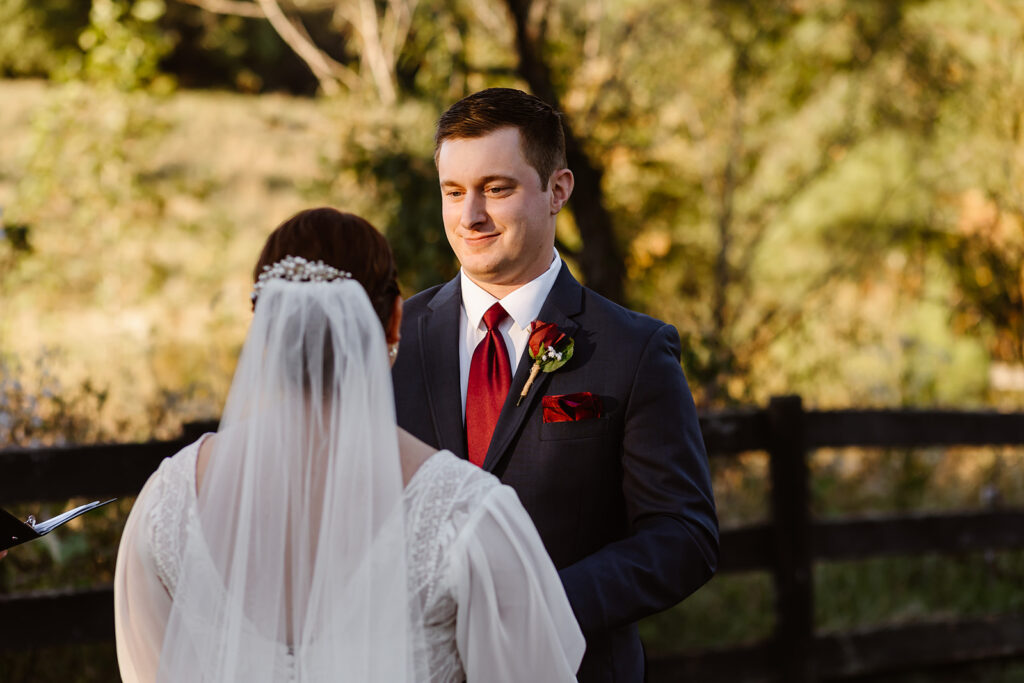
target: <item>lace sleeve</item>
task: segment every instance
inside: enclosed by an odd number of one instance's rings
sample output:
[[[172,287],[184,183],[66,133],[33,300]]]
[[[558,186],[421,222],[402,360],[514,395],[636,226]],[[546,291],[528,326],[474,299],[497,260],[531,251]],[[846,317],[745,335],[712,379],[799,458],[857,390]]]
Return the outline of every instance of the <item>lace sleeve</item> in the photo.
[[[468,519],[451,551],[451,579],[457,598],[456,639],[468,682],[516,683],[522,681],[573,681],[585,648],[585,643],[556,572],[530,519],[513,490],[506,486],[495,486]]]
[[[155,680],[166,623],[171,607],[171,598],[158,576],[150,546],[150,535],[146,527],[149,508],[155,503],[153,493],[159,486],[160,473],[152,477],[139,495],[126,523],[122,536],[117,558],[114,587],[115,630],[118,662],[124,683],[150,682]]]

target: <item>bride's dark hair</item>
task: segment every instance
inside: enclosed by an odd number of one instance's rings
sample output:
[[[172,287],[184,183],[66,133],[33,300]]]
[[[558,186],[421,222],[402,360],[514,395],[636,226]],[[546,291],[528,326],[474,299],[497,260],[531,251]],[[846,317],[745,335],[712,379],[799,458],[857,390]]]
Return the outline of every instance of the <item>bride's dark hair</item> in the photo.
[[[340,270],[348,271],[364,288],[385,330],[389,325],[395,299],[399,294],[396,265],[390,246],[382,234],[363,218],[328,207],[302,210],[277,227],[268,238],[254,269],[253,278],[255,282],[265,267],[273,264],[288,256],[302,257],[310,261],[321,261]]]

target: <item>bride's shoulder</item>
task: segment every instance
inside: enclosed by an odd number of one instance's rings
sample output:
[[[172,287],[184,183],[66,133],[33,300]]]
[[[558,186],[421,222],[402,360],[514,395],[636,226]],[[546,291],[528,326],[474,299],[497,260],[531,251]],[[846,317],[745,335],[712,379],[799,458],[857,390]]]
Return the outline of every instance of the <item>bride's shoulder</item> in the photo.
[[[409,489],[431,489],[431,497],[440,496],[454,502],[482,498],[490,489],[501,486],[496,477],[464,459],[460,458],[447,450],[433,452],[421,465],[409,484]]]
[[[195,477],[195,465],[202,441],[201,439],[184,447],[172,456],[164,458],[146,480],[133,505],[133,512],[140,515],[142,510],[150,511],[169,502],[179,502],[187,499],[190,486],[194,485]]]
[[[421,487],[424,481],[438,482],[438,480],[453,481],[497,480],[493,476],[476,466],[446,450],[439,450],[422,441],[402,428],[398,428],[397,432],[400,458],[404,485],[407,489]]]
[[[180,478],[192,479],[191,474],[194,470],[201,449],[207,447],[211,434],[205,434],[197,440],[183,447],[173,455],[165,458],[161,461],[157,469],[153,474],[151,478],[168,479],[176,479]]]
[[[444,472],[471,480],[477,480],[498,483],[498,479],[493,475],[464,459],[457,456],[449,450],[440,450],[434,452],[424,463],[421,468],[431,469]]]
[[[172,499],[180,502],[189,499],[188,493],[190,489],[194,490],[196,479],[196,466],[199,459],[201,449],[208,447],[212,434],[205,434],[197,440],[185,446],[173,455],[163,459],[149,477],[137,498],[135,507],[139,507],[143,504],[150,506]]]
[[[497,477],[465,459],[459,457],[448,451],[440,451],[435,457],[443,464],[460,483],[456,497],[461,503],[474,505],[485,499],[490,492],[502,486]]]

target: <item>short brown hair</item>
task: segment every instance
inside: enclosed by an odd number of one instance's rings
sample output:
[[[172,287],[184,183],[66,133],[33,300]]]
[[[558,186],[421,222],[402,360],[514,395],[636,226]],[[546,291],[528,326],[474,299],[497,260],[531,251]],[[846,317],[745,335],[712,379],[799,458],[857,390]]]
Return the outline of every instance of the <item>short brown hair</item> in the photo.
[[[266,266],[274,264],[287,256],[297,256],[312,261],[319,260],[340,270],[347,271],[363,286],[385,330],[390,322],[395,299],[399,294],[396,264],[390,247],[383,235],[366,220],[353,214],[341,212],[328,207],[300,211],[277,227],[267,239],[253,272],[254,283]]]
[[[435,136],[435,163],[442,143],[449,139],[482,137],[501,128],[514,127],[520,131],[522,150],[527,161],[538,173],[542,189],[546,190],[548,181],[553,172],[567,166],[562,116],[555,108],[538,98],[520,90],[508,88],[489,88],[470,95],[453,104],[439,119]]]

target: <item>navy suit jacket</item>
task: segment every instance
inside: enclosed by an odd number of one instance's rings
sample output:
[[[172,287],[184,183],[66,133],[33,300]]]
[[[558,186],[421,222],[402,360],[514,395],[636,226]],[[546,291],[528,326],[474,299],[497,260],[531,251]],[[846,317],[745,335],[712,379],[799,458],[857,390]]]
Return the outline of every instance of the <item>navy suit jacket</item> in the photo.
[[[718,562],[718,531],[707,460],[693,400],[679,363],[680,340],[674,327],[621,307],[578,284],[564,263],[538,317],[575,338],[573,359],[557,371],[540,374],[519,407],[515,403],[533,365],[526,351],[520,360],[483,465],[517,493],[534,522],[559,574],[588,644],[578,677],[583,682],[639,683],[644,677],[644,657],[636,626],[637,620],[674,605],[709,580]],[[424,442],[466,458],[459,366],[460,279],[420,292],[405,303],[400,352],[393,371],[398,424]],[[541,397],[588,391],[601,397],[602,416],[578,421],[543,423]]]

